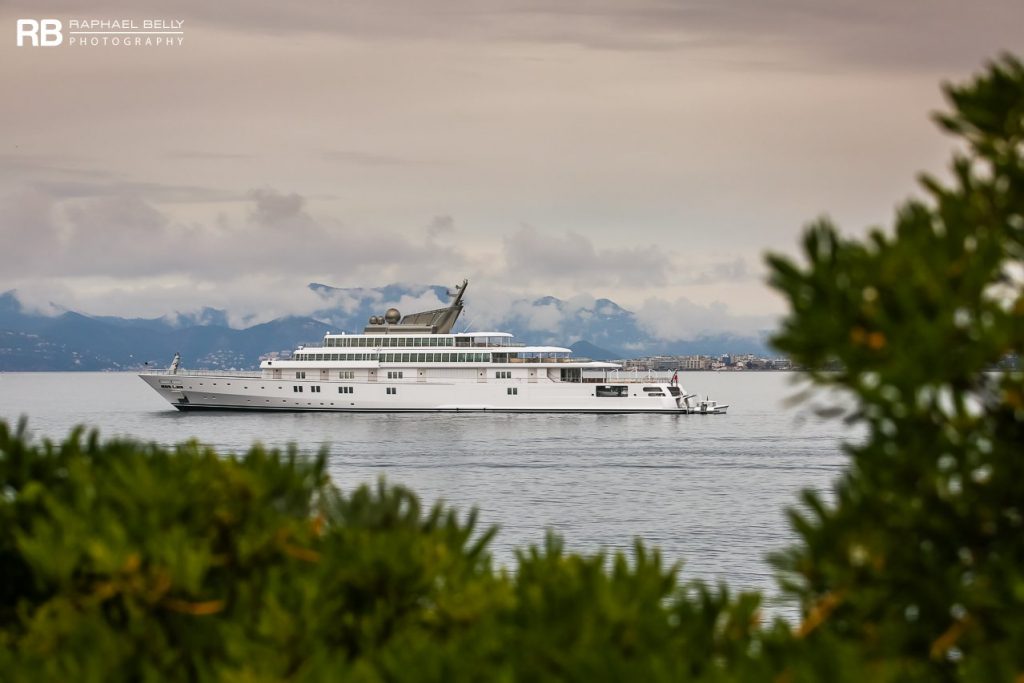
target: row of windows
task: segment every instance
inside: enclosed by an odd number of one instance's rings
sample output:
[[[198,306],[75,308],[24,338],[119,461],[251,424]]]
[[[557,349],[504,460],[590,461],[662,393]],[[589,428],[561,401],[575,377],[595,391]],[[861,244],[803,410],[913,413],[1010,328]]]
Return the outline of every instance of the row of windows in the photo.
[[[354,379],[355,375],[354,371],[350,370],[338,371],[338,379]],[[298,371],[294,373],[296,379],[306,379],[306,371]]]
[[[495,378],[500,379],[511,379],[511,371],[495,371]]]
[[[401,362],[436,363],[482,363],[491,362],[491,357],[489,353],[389,353],[379,354],[357,353],[302,353],[296,354],[295,360],[306,361],[360,361]]]
[[[407,363],[411,362],[420,363],[484,363],[491,362],[490,354],[486,353],[386,353],[381,355],[381,361],[386,363],[395,362]]]
[[[390,395],[394,395],[397,394],[397,388],[393,387],[390,387],[386,388],[386,394]]]
[[[404,375],[403,371],[387,371],[387,379],[403,379]]]
[[[518,393],[518,388],[511,387],[507,389],[507,394],[510,395],[517,395]]]
[[[330,337],[325,340],[325,347],[362,347],[375,348],[398,347],[450,347],[456,345],[455,338],[434,336],[428,337],[413,337],[402,335],[394,335],[382,337]],[[467,337],[461,345],[469,345],[470,341]]]
[[[342,387],[338,387],[338,394],[354,394],[354,387],[350,386],[344,386]],[[321,387],[318,385],[313,385],[308,387],[311,393],[321,393]],[[294,393],[304,393],[304,386],[300,385],[296,385],[292,387]],[[387,388],[386,394],[395,394],[396,392],[394,388]]]
[[[322,353],[296,353],[294,359],[299,360],[311,361],[315,360],[320,361],[367,361],[378,360],[378,354],[374,353],[330,353],[326,354]]]

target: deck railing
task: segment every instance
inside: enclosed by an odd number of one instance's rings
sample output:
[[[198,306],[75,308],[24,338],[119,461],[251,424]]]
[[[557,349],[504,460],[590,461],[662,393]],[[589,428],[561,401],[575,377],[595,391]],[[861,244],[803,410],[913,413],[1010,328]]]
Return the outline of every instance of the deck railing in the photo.
[[[165,375],[170,374],[180,376],[221,376],[247,378],[259,378],[263,376],[260,370],[227,370],[205,369],[193,369],[179,368],[176,372],[170,373],[168,368],[154,367],[145,368],[140,370],[140,374],[148,374]]]

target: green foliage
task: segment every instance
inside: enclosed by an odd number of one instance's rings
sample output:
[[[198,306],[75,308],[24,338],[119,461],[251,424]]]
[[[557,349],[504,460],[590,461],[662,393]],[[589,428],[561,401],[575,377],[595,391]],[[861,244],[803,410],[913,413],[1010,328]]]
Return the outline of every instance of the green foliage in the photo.
[[[1024,670],[1024,389],[1020,372],[989,373],[1008,354],[1021,354],[1024,333],[1024,65],[1006,56],[970,85],[945,89],[955,111],[937,118],[941,126],[966,143],[954,159],[950,187],[929,176],[921,180],[932,202],[908,202],[899,211],[892,236],[874,230],[865,241],[844,238],[825,220],[810,228],[804,240],[805,268],[779,256],[770,257],[773,284],[791,301],[792,312],[774,343],[810,367],[839,367],[837,372],[812,372],[815,382],[841,388],[857,400],[853,420],[867,424],[866,441],[850,448],[851,464],[828,507],[815,494],[806,494],[807,511],[792,516],[803,543],[778,560],[805,609],[804,629],[812,638],[855,645],[862,659],[895,678],[969,677],[978,680],[1010,680]]]
[[[411,491],[382,484],[342,494],[327,478],[324,455],[309,459],[256,446],[242,456],[223,456],[192,442],[170,449],[128,441],[102,442],[78,429],[64,443],[36,443],[0,421],[0,673],[4,680],[431,681],[595,680],[702,681],[1022,680],[1024,651],[1024,375],[988,372],[1010,354],[1022,354],[1024,321],[1024,66],[1006,56],[970,85],[946,89],[954,110],[937,120],[965,144],[954,160],[951,186],[923,178],[931,203],[909,202],[898,212],[894,234],[873,231],[866,240],[845,239],[825,220],[810,228],[804,240],[806,266],[772,255],[772,283],[791,301],[792,311],[775,343],[809,368],[813,381],[850,393],[857,407],[848,419],[864,423],[868,436],[848,449],[851,463],[829,504],[811,492],[791,518],[801,543],[776,559],[786,588],[802,605],[801,624],[761,623],[759,596],[678,581],[678,566],[664,566],[658,552],[637,544],[631,556],[568,554],[557,537],[519,551],[513,572],[493,569],[487,547],[495,529],[478,530],[474,512],[462,519],[440,504],[425,510]]]

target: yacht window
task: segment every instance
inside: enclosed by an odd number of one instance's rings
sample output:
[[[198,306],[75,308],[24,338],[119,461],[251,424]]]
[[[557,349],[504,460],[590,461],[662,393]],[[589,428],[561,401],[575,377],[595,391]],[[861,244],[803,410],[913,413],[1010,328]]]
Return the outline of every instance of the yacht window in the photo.
[[[354,379],[354,371],[348,370],[342,370],[344,371],[339,371],[338,375],[339,379]]]
[[[515,388],[511,387],[507,389],[507,394],[510,395],[517,395],[518,393],[518,388]]]
[[[312,385],[310,388],[311,392],[318,393],[320,393],[320,386],[318,385]]]
[[[676,386],[669,386],[668,389],[670,395],[675,396],[677,397],[682,395],[680,389]]]
[[[564,382],[582,382],[582,370],[578,368],[564,368],[560,370],[560,379]]]
[[[392,395],[396,395],[397,393],[397,388],[393,387],[390,387],[386,388],[386,394]]]
[[[628,385],[597,385],[595,388],[595,395],[598,397],[624,397],[628,396]]]
[[[306,375],[305,371],[300,371],[302,372],[296,372],[295,375],[296,379],[305,379]]]

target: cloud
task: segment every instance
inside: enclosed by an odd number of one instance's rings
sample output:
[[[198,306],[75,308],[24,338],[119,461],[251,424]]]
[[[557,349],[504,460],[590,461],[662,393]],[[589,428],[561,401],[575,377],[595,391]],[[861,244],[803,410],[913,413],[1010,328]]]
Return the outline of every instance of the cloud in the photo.
[[[275,229],[279,229],[287,227],[307,227],[311,222],[310,216],[304,211],[305,199],[296,193],[284,194],[272,189],[266,188],[251,191],[249,195],[253,202],[252,218],[257,224]]]
[[[531,226],[523,226],[513,234],[505,237],[503,241],[506,270],[505,277],[536,282],[563,282],[606,289],[621,286],[648,286],[665,284],[672,269],[670,259],[656,246],[597,249],[590,239],[574,231],[567,231],[561,234],[542,232]]]
[[[554,303],[536,305],[531,302],[519,302],[510,309],[512,314],[521,318],[525,321],[527,329],[533,331],[546,331],[553,332],[557,330],[566,317],[562,310]]]
[[[340,271],[347,281],[420,280],[450,279],[451,270],[463,270],[467,259],[456,247],[438,244],[424,233],[417,241],[396,230],[370,231],[356,229],[329,217],[312,215],[303,196],[263,187],[247,193],[242,216],[211,222],[191,222],[176,218],[174,213],[124,188],[105,188],[82,197],[77,191],[61,196],[53,185],[39,184],[6,195],[0,202],[7,248],[0,250],[0,270],[9,278],[186,276],[193,281],[223,282],[256,273],[301,278],[301,282],[336,279]]]
[[[450,215],[440,215],[434,217],[427,226],[426,231],[428,238],[435,239],[454,234],[456,232],[454,220]]]
[[[680,284],[693,285],[706,285],[722,283],[733,283],[751,281],[758,277],[750,271],[746,260],[740,256],[735,259],[713,263],[706,265],[686,268],[677,280]]]
[[[232,161],[247,161],[255,158],[255,155],[249,154],[206,151],[190,150],[178,150],[169,152],[165,155],[167,158],[174,159],[209,161],[225,160]]]
[[[757,60],[771,61],[770,53],[810,54],[817,58],[803,62],[859,63],[948,69],[971,65],[997,49],[1017,46],[1022,15],[1019,0],[982,0],[974,4],[956,0],[831,0],[827,3],[814,0],[688,0],[684,3],[670,0],[600,0],[583,4],[574,0],[550,0],[542,4],[531,0],[436,0],[430,4],[411,0],[384,0],[370,4],[311,0],[286,8],[270,0],[207,2],[203,0],[183,0],[175,4],[173,15],[186,19],[186,28],[214,25],[233,32],[259,34],[322,33],[365,40],[502,41],[573,44],[599,50],[639,51],[689,49],[725,46],[742,48]],[[90,16],[167,14],[167,5],[153,0],[103,0],[90,6]],[[81,6],[71,0],[54,0],[46,5],[52,13],[81,14]]]
[[[720,302],[702,305],[683,297],[671,300],[653,297],[646,300],[635,312],[636,318],[641,327],[658,339],[669,341],[692,340],[712,334],[729,333],[740,335],[751,335],[776,327],[777,319],[772,315],[737,315],[732,313],[728,306]]]
[[[399,156],[352,150],[324,150],[320,154],[323,159],[330,161],[362,167],[420,165],[428,162]]]
[[[373,290],[306,290],[309,281],[361,283],[451,281],[455,272],[473,278],[470,317],[476,328],[493,328],[513,319],[531,331],[550,333],[552,339],[576,339],[577,328],[595,317],[616,316],[622,309],[585,293],[569,295],[564,301],[534,300],[529,293],[552,293],[553,284],[577,292],[593,289],[610,294],[632,288],[642,292],[666,283],[697,284],[731,283],[752,279],[746,261],[740,258],[678,269],[668,253],[653,246],[597,248],[591,240],[575,232],[546,233],[527,225],[500,239],[502,269],[474,265],[476,258],[444,242],[457,231],[450,215],[436,215],[415,237],[396,231],[365,231],[351,228],[335,217],[319,215],[303,195],[266,188],[250,190],[238,214],[212,223],[187,222],[133,192],[102,191],[90,196],[57,197],[49,186],[31,186],[0,201],[0,210],[6,218],[8,248],[0,252],[0,267],[6,275],[3,286],[17,286],[35,301],[56,300],[68,306],[93,312],[126,315],[164,314],[169,310],[193,312],[205,306],[227,309],[234,324],[250,324],[286,314],[307,315],[326,308],[354,312]],[[638,320],[657,338],[680,340],[712,330],[749,333],[770,326],[769,318],[734,316],[721,303],[703,307],[686,299],[650,298],[637,311]],[[443,306],[432,290],[426,288],[414,298],[381,303],[408,312]]]

